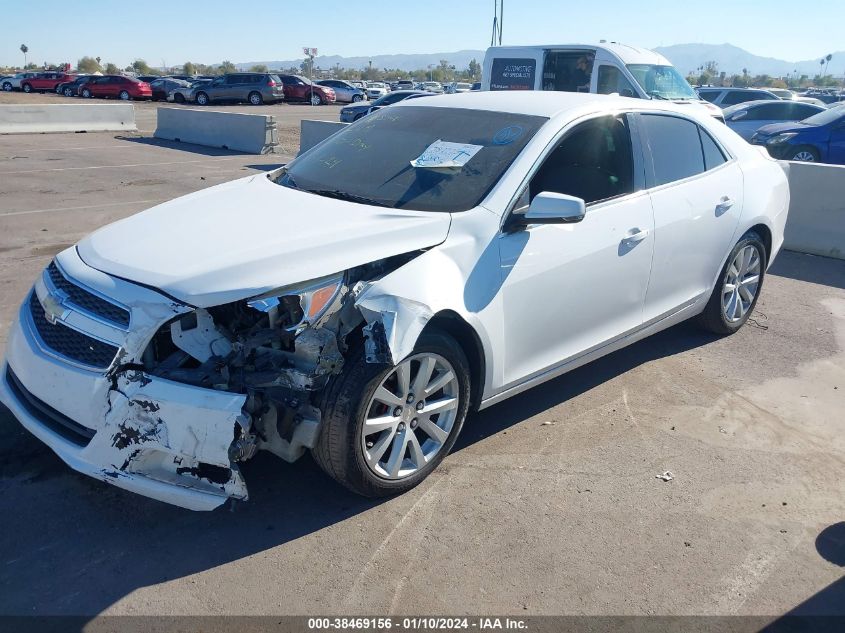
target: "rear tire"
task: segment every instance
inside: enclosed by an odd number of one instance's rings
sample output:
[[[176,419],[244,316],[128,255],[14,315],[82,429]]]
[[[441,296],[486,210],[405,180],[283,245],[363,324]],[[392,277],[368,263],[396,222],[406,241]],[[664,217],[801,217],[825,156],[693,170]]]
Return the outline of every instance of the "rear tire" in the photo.
[[[451,369],[453,380],[449,382],[448,392],[435,389],[427,394],[409,394],[414,400],[432,397],[428,402],[410,403],[406,400],[400,409],[407,412],[407,420],[386,404],[387,413],[373,412],[384,401],[375,399],[376,391],[384,391],[383,382],[395,379],[397,366],[367,363],[361,346],[352,350],[341,373],[333,378],[321,395],[322,426],[316,447],[311,451],[316,462],[327,474],[352,491],[368,497],[378,497],[402,493],[416,486],[432,472],[451,450],[463,425],[469,408],[470,394],[470,374],[468,362],[460,346],[450,335],[436,331],[429,331],[421,335],[411,356],[400,364],[408,366],[409,386],[413,390],[416,376],[423,373],[420,358],[439,359],[425,382],[432,386]],[[402,450],[398,463],[408,474],[399,470],[392,476],[378,473],[381,458],[387,466],[394,450]],[[365,431],[365,421],[393,419],[398,427]],[[448,411],[426,415],[426,408],[454,398],[458,399]],[[419,459],[410,442],[397,449],[396,439],[416,437],[414,444],[426,455],[426,459]],[[435,414],[435,423],[448,427],[448,434],[443,428],[433,429],[435,436],[427,431]],[[368,456],[367,451],[377,452],[381,445],[383,457]],[[402,394],[397,382],[390,394]],[[412,371],[412,362],[416,368],[416,375]]]
[[[64,96],[67,97],[72,97],[73,95],[73,90],[70,88],[65,88],[63,92]]]
[[[352,97],[352,102],[355,103],[361,102],[363,100],[363,96],[357,94]]]
[[[768,256],[763,241],[755,231],[748,231],[738,242],[732,250],[722,269],[707,305],[698,318],[700,325],[705,329],[716,334],[725,335],[733,334],[743,326],[753,311],[762,290],[768,260]],[[747,268],[737,262],[741,252],[751,254]]]
[[[24,93],[30,93],[32,92],[32,88],[30,84],[23,84],[22,89]]]
[[[128,92],[129,91],[124,90],[119,93],[119,98],[124,101],[126,101],[130,100],[130,96]]]
[[[258,92],[252,91],[248,96],[248,100],[250,104],[255,106],[259,106],[263,104],[263,99],[262,95]]]
[[[208,96],[205,92],[199,92],[196,96],[196,104],[203,106],[210,104],[210,100]]]
[[[83,89],[81,93],[81,96],[84,98],[92,98],[92,95],[89,89]]]

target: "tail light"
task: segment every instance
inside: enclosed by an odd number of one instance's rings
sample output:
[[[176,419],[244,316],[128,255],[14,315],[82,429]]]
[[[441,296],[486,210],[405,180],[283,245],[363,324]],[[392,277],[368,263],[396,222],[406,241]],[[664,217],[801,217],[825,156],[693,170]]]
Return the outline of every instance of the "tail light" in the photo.
[[[269,79],[267,85],[270,87],[274,87],[277,85],[275,81],[273,79]]]

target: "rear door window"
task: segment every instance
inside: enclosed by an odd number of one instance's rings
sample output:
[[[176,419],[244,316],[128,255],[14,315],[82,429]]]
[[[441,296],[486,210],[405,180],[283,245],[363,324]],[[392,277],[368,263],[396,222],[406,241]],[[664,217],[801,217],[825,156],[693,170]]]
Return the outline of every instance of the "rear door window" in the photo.
[[[640,118],[647,140],[648,151],[653,169],[651,186],[658,186],[691,177],[706,171],[703,151],[698,125],[688,120],[676,117],[662,115],[644,114]]]
[[[543,70],[543,79],[542,86],[543,90],[573,92],[589,92],[594,56],[593,51],[550,51],[546,53]]]
[[[791,109],[791,103],[778,101],[769,103],[751,108],[745,120],[784,120],[789,118]]]

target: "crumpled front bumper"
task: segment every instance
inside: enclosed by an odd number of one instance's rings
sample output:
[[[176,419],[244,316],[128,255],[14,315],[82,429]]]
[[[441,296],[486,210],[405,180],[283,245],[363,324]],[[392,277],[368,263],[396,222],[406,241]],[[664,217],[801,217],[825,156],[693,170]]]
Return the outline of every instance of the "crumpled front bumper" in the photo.
[[[239,470],[231,464],[228,452],[237,427],[246,424],[243,408],[245,395],[196,387],[148,375],[137,369],[114,371],[120,363],[137,363],[137,358],[156,329],[181,308],[168,304],[166,298],[155,307],[149,290],[111,279],[122,302],[132,309],[133,327],[109,371],[94,370],[74,365],[50,353],[33,325],[28,302],[24,302],[9,335],[6,357],[0,368],[0,399],[26,429],[46,444],[74,470],[127,490],[192,510],[212,510],[230,498],[247,499],[247,489]],[[76,253],[65,252],[59,260],[65,269],[83,274],[89,287],[103,274],[91,269],[84,271]],[[137,302],[129,295],[138,293]]]

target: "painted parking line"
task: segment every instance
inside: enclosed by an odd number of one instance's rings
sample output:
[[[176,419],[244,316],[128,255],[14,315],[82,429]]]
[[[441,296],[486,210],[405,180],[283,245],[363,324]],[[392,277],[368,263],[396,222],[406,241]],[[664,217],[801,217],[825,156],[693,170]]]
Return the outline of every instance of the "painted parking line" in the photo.
[[[6,213],[0,212],[0,218],[15,216],[55,212],[72,211],[94,209],[118,206],[123,206],[143,204],[157,204],[168,200],[168,198],[163,199],[153,199],[118,202],[90,205],[67,207],[14,211]]]
[[[18,175],[36,173],[73,171],[108,169],[119,169],[139,167],[149,167],[173,165],[219,162],[244,159],[243,155],[226,157],[218,157],[195,160],[183,161],[166,161],[146,163],[141,163],[97,166],[70,167],[13,171],[0,171],[1,175]]]

